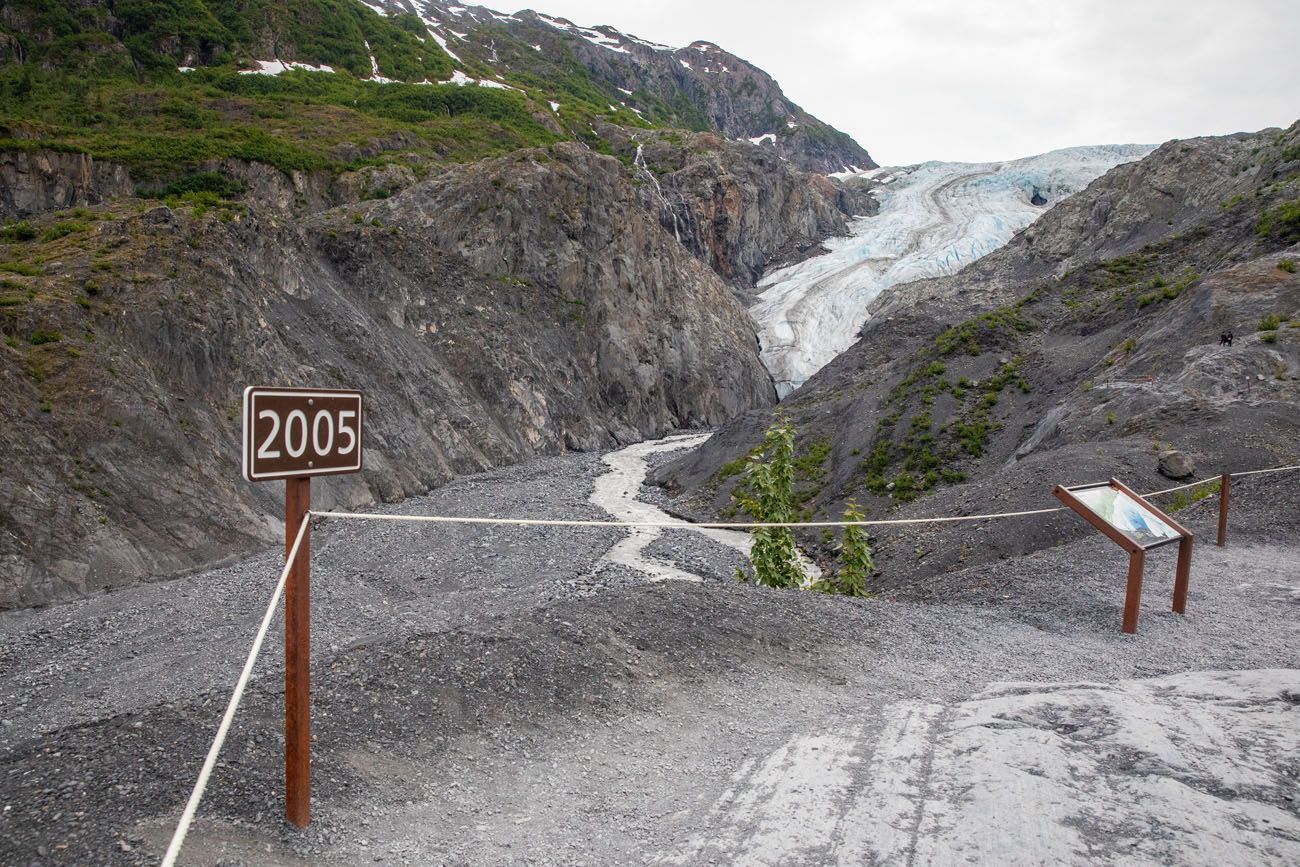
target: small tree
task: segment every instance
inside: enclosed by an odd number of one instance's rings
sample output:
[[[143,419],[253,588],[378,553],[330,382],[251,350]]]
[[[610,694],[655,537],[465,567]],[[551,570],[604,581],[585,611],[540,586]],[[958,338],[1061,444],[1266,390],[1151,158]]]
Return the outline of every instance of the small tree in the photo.
[[[746,463],[743,480],[733,494],[739,507],[755,521],[766,523],[788,523],[794,521],[794,427],[787,417],[779,415],[776,422],[766,431],[762,451]],[[789,528],[769,527],[755,527],[752,532],[751,560],[757,582],[770,587],[797,588],[804,585],[806,577],[800,564],[793,534]]]
[[[861,526],[845,526],[840,547],[840,567],[837,577],[839,594],[857,597],[867,597],[871,595],[866,588],[866,580],[875,569],[875,565],[865,529]],[[866,518],[855,501],[851,500],[847,503],[843,518],[844,521],[862,521]]]

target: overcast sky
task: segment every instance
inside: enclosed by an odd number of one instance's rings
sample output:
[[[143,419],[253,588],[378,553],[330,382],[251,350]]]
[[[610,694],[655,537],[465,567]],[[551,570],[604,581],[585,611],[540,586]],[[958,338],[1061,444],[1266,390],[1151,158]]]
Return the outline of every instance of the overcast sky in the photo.
[[[608,24],[646,39],[678,46],[706,38],[773,74],[789,98],[822,119],[854,136],[881,165],[900,165],[932,159],[986,161],[1016,158],[1066,146],[1107,143],[1158,143],[1170,139],[1288,125],[1300,117],[1300,0],[833,0],[717,2],[710,0],[527,0],[532,8],[586,25]],[[485,5],[514,12],[509,2],[486,0]]]

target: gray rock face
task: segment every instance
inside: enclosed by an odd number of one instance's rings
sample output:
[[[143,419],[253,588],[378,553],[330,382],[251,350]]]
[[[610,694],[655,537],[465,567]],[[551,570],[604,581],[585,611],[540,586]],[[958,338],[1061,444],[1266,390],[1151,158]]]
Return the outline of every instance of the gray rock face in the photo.
[[[8,151],[0,154],[0,216],[15,216],[82,205],[98,204],[118,196],[129,195],[135,191],[129,175],[122,167],[98,163],[87,155],[44,151]]]
[[[1300,257],[1300,247],[1267,219],[1300,198],[1300,124],[1290,129],[1166,144],[1138,163],[1118,167],[1032,224],[1005,247],[951,277],[895,286],[881,298],[859,341],[781,403],[798,428],[801,448],[829,443],[826,460],[803,486],[818,518],[837,517],[851,496],[877,517],[920,517],[1053,507],[1052,486],[1120,478],[1142,492],[1169,487],[1156,465],[1159,452],[1177,450],[1189,466],[1165,466],[1175,478],[1276,466],[1300,461],[1300,338],[1300,277],[1282,264]],[[887,583],[914,593],[946,569],[1056,544],[1080,528],[1055,514],[997,526],[940,525],[881,531],[876,558]],[[732,422],[696,454],[658,469],[652,479],[685,494],[677,508],[711,516],[727,503],[730,483],[719,470],[759,442],[772,413],[756,410]],[[1219,345],[1224,330],[1236,333],[1234,346]]]
[[[7,308],[3,329],[14,345],[0,349],[0,395],[13,412],[0,431],[5,458],[0,484],[0,607],[38,604],[193,568],[272,541],[280,531],[280,485],[252,485],[239,478],[239,398],[248,383],[359,387],[368,397],[366,472],[316,483],[317,506],[357,506],[400,498],[463,474],[537,455],[626,443],[685,427],[713,425],[776,399],[747,316],[723,280],[684,249],[643,207],[623,165],[570,144],[443,171],[389,198],[297,219],[256,205],[227,215],[114,204],[118,217],[40,248],[50,258],[43,276],[15,278],[36,292],[33,300]],[[32,334],[56,330],[62,339],[37,345]]]
[[[631,152],[643,205],[659,214],[662,225],[693,253],[737,289],[751,290],[766,270],[801,258],[818,249],[821,239],[846,233],[849,216],[874,213],[879,207],[872,197],[858,188],[834,182],[823,175],[795,170],[771,149],[729,142],[713,134],[685,135],[642,132],[618,146]]]
[[[1182,480],[1191,478],[1195,472],[1195,464],[1187,455],[1180,451],[1174,450],[1169,450],[1161,453],[1158,462],[1158,472],[1167,478],[1175,480]]]

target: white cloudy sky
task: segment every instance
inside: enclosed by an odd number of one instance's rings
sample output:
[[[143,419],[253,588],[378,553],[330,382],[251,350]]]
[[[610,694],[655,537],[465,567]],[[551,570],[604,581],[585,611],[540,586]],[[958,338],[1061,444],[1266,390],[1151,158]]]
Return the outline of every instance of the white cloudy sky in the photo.
[[[641,37],[678,46],[707,38],[773,74],[790,98],[815,115],[852,134],[882,164],[903,164],[932,159],[985,161],[1012,158],[1076,144],[1149,142],[1286,125],[1300,117],[1300,0],[833,0],[722,2],[707,0],[527,0],[533,8],[585,25],[608,24]],[[487,0],[486,5],[516,11],[509,2]]]

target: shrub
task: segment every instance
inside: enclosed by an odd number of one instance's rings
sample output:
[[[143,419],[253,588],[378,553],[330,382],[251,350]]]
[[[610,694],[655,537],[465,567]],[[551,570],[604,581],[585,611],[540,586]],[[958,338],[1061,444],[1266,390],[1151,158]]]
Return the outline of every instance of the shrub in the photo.
[[[833,584],[824,580],[818,582],[814,589],[860,598],[872,595],[866,590],[866,580],[876,568],[865,529],[860,526],[845,526],[839,550],[840,567]],[[855,501],[849,500],[842,519],[849,522],[865,520],[865,516]]]
[[[1277,266],[1278,269],[1288,273],[1296,273],[1297,268],[1295,260],[1290,259],[1282,259]]]
[[[1261,319],[1257,328],[1258,331],[1276,331],[1285,320],[1282,316],[1275,314],[1271,314]]]
[[[40,238],[42,242],[47,242],[60,239],[68,235],[86,230],[89,226],[85,222],[70,221],[66,222],[60,222],[47,229],[41,233]]]
[[[245,185],[218,172],[198,172],[176,180],[157,190],[142,192],[141,197],[161,199],[182,198],[189,195],[205,193],[217,199],[224,198],[232,198],[245,192]]]
[[[7,225],[0,229],[0,240],[11,242],[30,241],[37,237],[37,231],[28,221],[19,221]]]
[[[13,273],[25,276],[40,276],[44,273],[42,268],[38,266],[20,262],[0,262],[0,272],[4,272]]]
[[[747,461],[743,483],[732,493],[739,507],[755,521],[763,523],[788,523],[794,521],[794,431],[792,423],[786,417],[780,417],[766,432],[761,453]],[[754,527],[751,560],[756,581],[766,586],[781,588],[801,587],[806,578],[799,561],[793,534],[789,528],[773,527]]]
[[[62,340],[63,336],[59,331],[53,330],[38,329],[32,332],[29,338],[29,342],[34,346],[57,342]]]
[[[1274,236],[1285,242],[1292,242],[1300,239],[1300,200],[1283,203],[1262,213],[1256,224],[1256,233],[1262,238]]]
[[[1260,336],[1263,342],[1271,344],[1276,343],[1278,338],[1278,331],[1263,331]]]
[[[1221,492],[1221,480],[1215,480],[1193,488],[1189,491],[1181,491],[1176,493],[1169,505],[1167,511],[1171,513],[1180,511],[1193,504]]]

